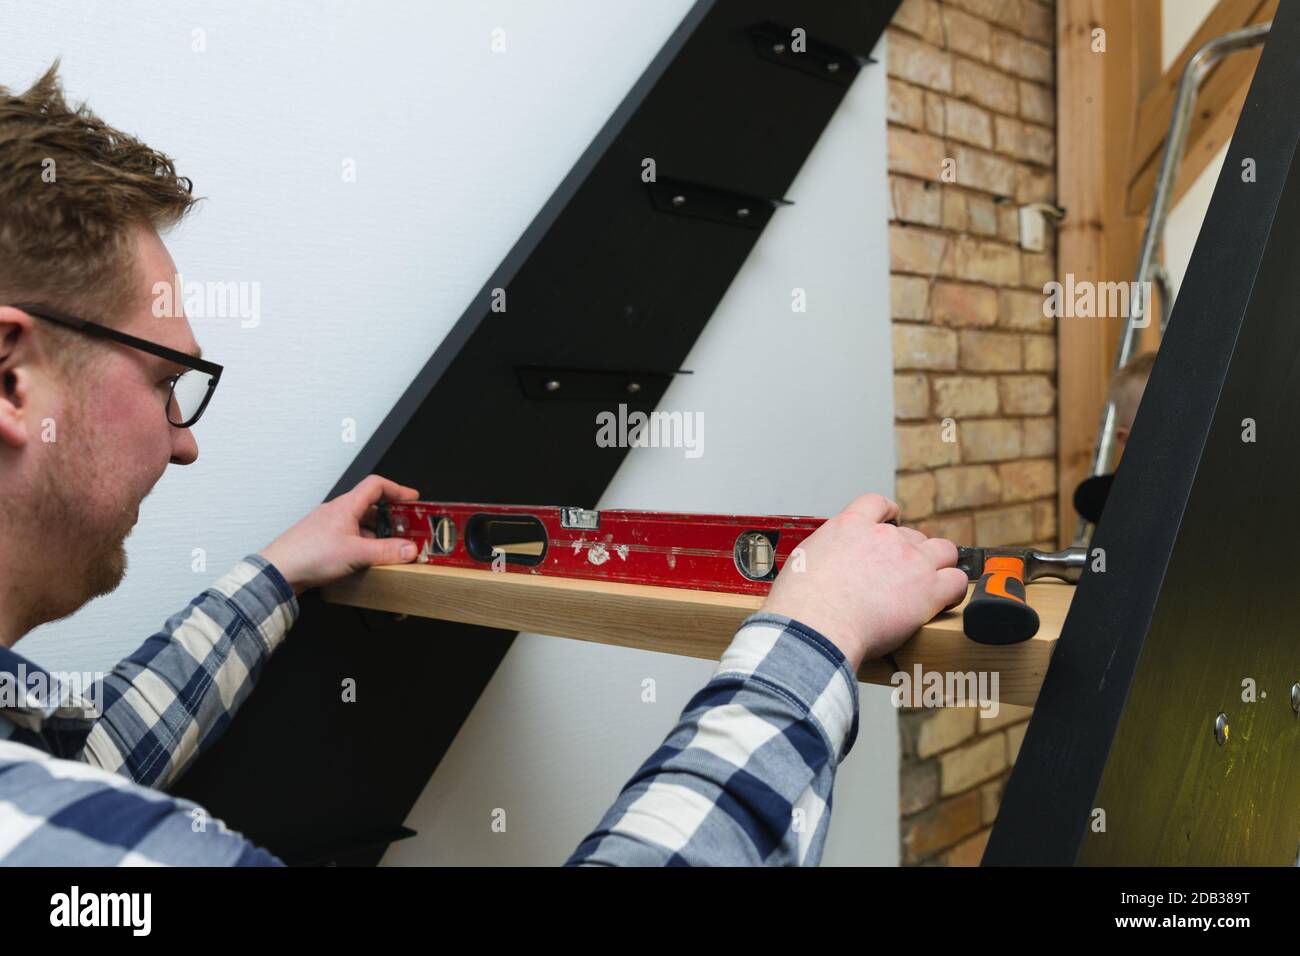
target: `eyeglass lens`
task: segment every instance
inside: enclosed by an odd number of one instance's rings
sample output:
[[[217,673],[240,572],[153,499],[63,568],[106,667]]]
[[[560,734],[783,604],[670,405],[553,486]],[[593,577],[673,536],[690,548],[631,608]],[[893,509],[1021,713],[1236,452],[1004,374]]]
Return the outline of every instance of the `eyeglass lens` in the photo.
[[[168,418],[173,425],[186,425],[192,423],[193,418],[199,413],[209,392],[212,377],[209,373],[191,369],[181,374],[174,384],[168,407]]]

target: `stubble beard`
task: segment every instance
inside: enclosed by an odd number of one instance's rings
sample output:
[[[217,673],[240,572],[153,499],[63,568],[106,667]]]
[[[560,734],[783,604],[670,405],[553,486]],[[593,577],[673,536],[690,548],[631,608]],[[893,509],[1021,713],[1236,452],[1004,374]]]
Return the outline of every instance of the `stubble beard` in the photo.
[[[60,563],[52,572],[62,583],[51,589],[56,595],[42,615],[67,616],[94,598],[114,591],[124,578],[128,566],[124,542],[133,526],[134,504],[125,509],[101,509],[97,504],[106,491],[111,492],[120,478],[106,462],[87,413],[84,399],[79,398],[67,409],[29,506],[31,545]]]

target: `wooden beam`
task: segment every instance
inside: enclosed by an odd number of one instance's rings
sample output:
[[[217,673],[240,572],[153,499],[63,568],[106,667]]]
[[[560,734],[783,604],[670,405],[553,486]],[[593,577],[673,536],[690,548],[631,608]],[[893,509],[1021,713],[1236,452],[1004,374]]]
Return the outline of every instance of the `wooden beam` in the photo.
[[[1142,213],[1149,207],[1178,88],[1184,68],[1201,45],[1228,32],[1273,19],[1279,0],[1219,0],[1191,39],[1140,104],[1133,150],[1131,155],[1126,207],[1130,213]],[[1201,87],[1189,129],[1187,146],[1171,200],[1176,203],[1230,138],[1259,58],[1260,50],[1232,53],[1214,67]]]
[[[368,569],[325,588],[322,595],[327,602],[397,613],[576,639],[702,659],[719,659],[741,621],[760,607],[761,597],[507,573],[426,566],[396,565]],[[901,668],[910,674],[917,663],[927,672],[997,672],[999,681],[998,696],[1002,704],[1033,705],[1075,589],[1055,581],[1030,584],[1027,595],[1041,618],[1040,633],[1028,642],[1005,646],[979,645],[962,633],[960,609],[943,614],[923,627],[893,655]],[[891,668],[877,660],[863,665],[858,676],[863,682],[890,685]]]
[[[1143,221],[1125,210],[1125,190],[1138,101],[1158,78],[1160,23],[1159,0],[1060,0],[1057,16],[1058,203],[1067,210],[1058,235],[1058,279],[1072,274],[1076,282],[1129,282],[1134,274]],[[1064,318],[1058,321],[1058,532],[1061,545],[1071,542],[1078,517],[1072,503],[1074,489],[1088,472],[1097,436],[1098,425],[1123,323],[1122,316],[1099,319]],[[1093,32],[1105,30],[1105,52],[1096,51]]]

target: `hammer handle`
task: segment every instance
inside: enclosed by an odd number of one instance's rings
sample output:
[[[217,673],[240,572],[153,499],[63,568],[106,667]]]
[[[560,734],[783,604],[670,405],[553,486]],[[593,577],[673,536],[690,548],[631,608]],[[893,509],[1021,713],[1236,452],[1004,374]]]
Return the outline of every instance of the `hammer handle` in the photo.
[[[963,628],[967,636],[977,642],[987,644],[1010,644],[1027,640],[1037,633],[1040,624],[1037,612],[1027,604],[1025,585],[1025,562],[1023,558],[1011,556],[990,556],[985,560],[983,572],[963,613]]]

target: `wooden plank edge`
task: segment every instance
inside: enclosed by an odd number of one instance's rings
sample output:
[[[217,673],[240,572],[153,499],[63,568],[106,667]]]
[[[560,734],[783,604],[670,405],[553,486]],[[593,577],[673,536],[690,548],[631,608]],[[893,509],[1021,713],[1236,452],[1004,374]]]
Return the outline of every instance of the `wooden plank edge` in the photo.
[[[742,620],[761,606],[762,597],[520,574],[424,566],[396,565],[368,569],[322,589],[327,602],[382,611],[555,636],[709,660],[719,660]],[[964,675],[984,676],[984,689],[1002,703],[1033,706],[1075,589],[1056,581],[1029,585],[1029,598],[1043,622],[1038,636],[1021,644],[1002,646],[976,644],[961,631],[960,607],[929,622],[893,654],[900,668],[910,679],[920,664],[922,674],[943,673],[948,689]],[[863,683],[891,686],[892,670],[884,661],[868,661],[857,674]]]

